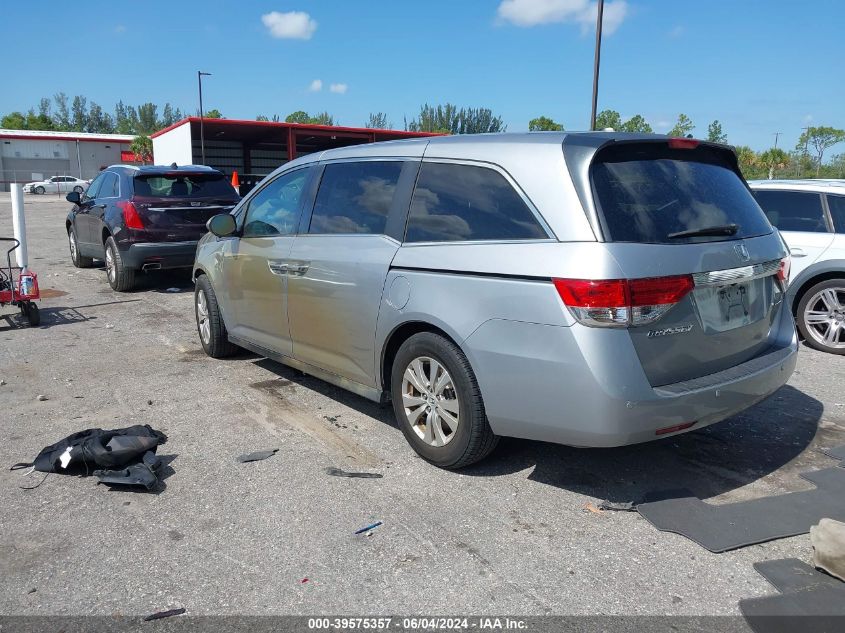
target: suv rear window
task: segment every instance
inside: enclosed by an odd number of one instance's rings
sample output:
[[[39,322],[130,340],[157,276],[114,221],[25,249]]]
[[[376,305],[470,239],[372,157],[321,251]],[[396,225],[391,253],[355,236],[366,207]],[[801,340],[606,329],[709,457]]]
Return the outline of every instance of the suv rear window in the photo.
[[[159,174],[139,175],[135,177],[134,182],[135,195],[145,197],[169,197],[184,198],[215,197],[236,198],[237,194],[229,182],[223,174],[217,173],[208,174],[202,173],[185,173],[183,174]]]
[[[750,192],[729,161],[731,157],[723,150],[702,145],[694,149],[673,149],[662,143],[630,143],[611,146],[599,152],[591,167],[591,179],[598,210],[604,222],[607,241],[670,244],[741,239],[771,233],[771,226]],[[738,228],[734,234],[687,237],[670,237],[673,233],[733,225]]]

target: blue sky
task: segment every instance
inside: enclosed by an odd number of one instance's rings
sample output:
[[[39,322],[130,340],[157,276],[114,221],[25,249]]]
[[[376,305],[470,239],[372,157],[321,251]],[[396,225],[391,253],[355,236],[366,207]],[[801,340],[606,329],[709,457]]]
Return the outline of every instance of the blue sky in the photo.
[[[423,102],[489,107],[506,120],[509,131],[524,131],[532,117],[546,114],[572,130],[587,128],[589,120],[594,34],[589,0],[284,0],[225,2],[218,0],[127,3],[41,0],[36,19],[31,6],[24,2],[4,3],[1,32],[8,69],[14,69],[15,85],[5,81],[0,96],[0,113],[25,109],[57,91],[84,95],[110,110],[118,99],[131,104],[168,101],[188,112],[197,110],[196,69],[214,73],[203,82],[206,109],[217,108],[228,118],[253,118],[259,114],[329,111],[339,124],[360,126],[371,111],[385,111],[396,128],[415,115]],[[641,112],[657,131],[665,132],[682,111],[696,123],[695,135],[705,136],[708,122],[718,117],[731,143],[763,149],[772,145],[775,132],[783,132],[778,146],[792,149],[805,124],[845,127],[845,71],[842,67],[845,5],[841,0],[608,0],[598,109],[613,108],[626,117]]]

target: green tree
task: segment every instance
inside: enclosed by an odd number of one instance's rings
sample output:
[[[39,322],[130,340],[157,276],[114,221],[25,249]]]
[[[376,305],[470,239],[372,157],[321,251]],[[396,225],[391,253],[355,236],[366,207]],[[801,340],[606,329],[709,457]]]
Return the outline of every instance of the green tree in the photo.
[[[137,135],[132,141],[129,148],[142,163],[145,164],[152,162],[153,154],[153,150],[152,139],[146,135]]]
[[[785,169],[790,165],[790,157],[788,153],[779,148],[771,148],[759,154],[759,163],[768,170],[767,175],[768,179],[774,179],[777,171]]]
[[[713,120],[708,127],[708,131],[707,140],[711,142],[720,143],[727,143],[727,135],[723,133],[721,123],[717,120]]]
[[[668,135],[674,137],[685,137],[692,132],[695,126],[690,119],[684,113],[680,114],[674,127],[667,132]]]
[[[74,131],[81,132],[85,130],[88,123],[87,100],[85,97],[78,95],[73,98],[71,110],[72,115],[71,122],[71,129]]]
[[[257,121],[265,122],[269,121],[269,118],[267,116],[263,115],[257,115],[255,119]]]
[[[755,170],[759,162],[759,158],[755,152],[748,146],[738,146],[735,150],[737,154],[738,163],[742,173],[746,179],[751,179],[756,175]]]
[[[383,112],[378,112],[376,113],[370,113],[365,127],[372,129],[389,129],[393,126],[388,121],[387,115]]]
[[[564,125],[557,123],[552,119],[544,116],[540,116],[529,121],[529,131],[564,131]]]
[[[161,128],[167,127],[171,125],[177,121],[174,116],[173,111],[171,104],[168,101],[164,106],[162,111],[162,115],[161,119],[159,123]]]
[[[307,112],[299,110],[301,111],[296,111],[290,114],[285,118],[285,122],[291,123],[295,123],[304,124],[310,123],[310,117]]]
[[[641,116],[643,115],[636,114],[621,125],[620,131],[636,133],[653,133],[653,130],[649,123]]]
[[[15,129],[19,130],[23,129],[27,129],[27,120],[25,115],[20,112],[16,111],[4,116],[0,122],[0,127],[7,129]]]
[[[26,119],[26,129],[35,130],[53,130],[54,128],[52,119],[47,114],[43,114],[40,109],[38,114],[35,113],[34,109],[30,109],[27,114]]]
[[[806,148],[808,144],[812,146],[816,152],[816,178],[820,174],[825,150],[832,146],[845,141],[845,130],[835,128],[826,126],[820,126],[816,127],[810,127],[802,133],[798,143]]]
[[[831,176],[840,179],[845,178],[845,154],[838,154],[833,156],[830,164],[831,170]]]
[[[63,131],[70,130],[71,128],[70,114],[68,106],[68,100],[67,95],[63,92],[59,92],[54,95],[54,102],[56,106],[56,110],[53,116],[53,120],[55,129]]]
[[[469,134],[499,132],[505,131],[506,127],[500,116],[495,116],[490,108],[463,108],[459,109],[453,104],[447,103],[436,107],[426,104],[421,107],[419,116],[406,125],[407,129],[411,131],[421,131],[457,134]]]
[[[138,106],[137,111],[138,124],[135,131],[141,135],[148,135],[159,129],[159,122],[157,116],[157,106],[151,102],[147,102]]]
[[[218,109],[213,109],[205,112],[205,118],[214,119],[220,119],[224,118],[221,113]]]
[[[618,112],[607,109],[602,111],[597,115],[595,127],[596,130],[603,130],[607,128],[611,128],[614,130],[620,130],[622,127],[622,120],[620,115]]]

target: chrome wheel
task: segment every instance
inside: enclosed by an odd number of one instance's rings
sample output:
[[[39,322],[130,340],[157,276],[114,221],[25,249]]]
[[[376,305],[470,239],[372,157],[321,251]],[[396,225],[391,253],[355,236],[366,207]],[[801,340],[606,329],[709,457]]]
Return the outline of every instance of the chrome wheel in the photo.
[[[834,287],[824,289],[813,295],[807,303],[803,314],[803,318],[810,336],[819,344],[829,348],[838,349],[845,349],[845,287]]]
[[[199,334],[202,342],[206,345],[210,345],[211,333],[211,326],[209,318],[208,302],[204,291],[200,290],[196,296],[196,315]]]
[[[76,262],[77,260],[77,247],[75,235],[72,230],[68,235],[69,239],[69,247],[71,256],[73,261]]]
[[[116,276],[116,271],[113,250],[110,248],[106,248],[105,259],[106,268],[109,280],[114,284]]]
[[[450,374],[441,363],[431,357],[416,357],[407,367],[404,373],[402,383],[402,397],[405,416],[412,429],[426,444],[437,447],[446,445],[453,439],[458,428],[460,407],[456,390]]]

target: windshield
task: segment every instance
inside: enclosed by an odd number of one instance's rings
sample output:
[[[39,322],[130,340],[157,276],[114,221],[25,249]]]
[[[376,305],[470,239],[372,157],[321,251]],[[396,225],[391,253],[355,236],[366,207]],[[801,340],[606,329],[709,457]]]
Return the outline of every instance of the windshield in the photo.
[[[724,150],[703,146],[693,149],[673,149],[661,143],[617,144],[599,152],[591,168],[592,183],[599,212],[603,218],[607,241],[649,243],[681,243],[740,239],[771,233],[771,226],[750,192],[728,161],[729,157]]]
[[[217,173],[207,174],[186,173],[182,174],[157,174],[136,176],[134,180],[135,195],[145,197],[166,197],[187,198],[214,197],[237,198],[237,194],[224,175]]]

